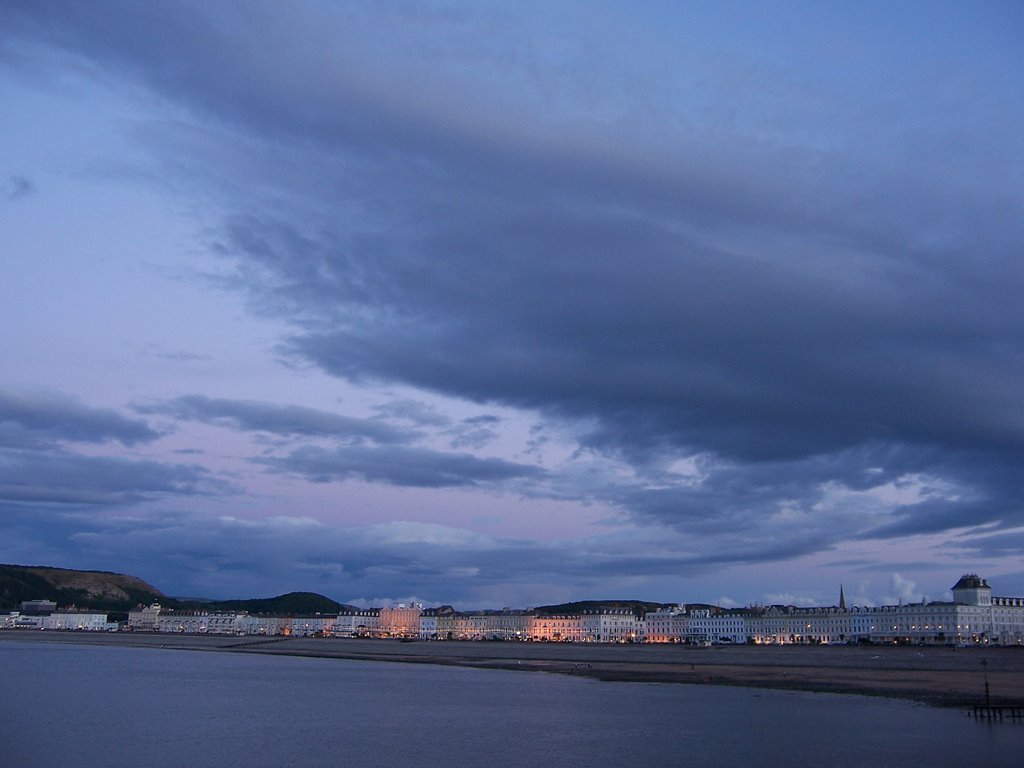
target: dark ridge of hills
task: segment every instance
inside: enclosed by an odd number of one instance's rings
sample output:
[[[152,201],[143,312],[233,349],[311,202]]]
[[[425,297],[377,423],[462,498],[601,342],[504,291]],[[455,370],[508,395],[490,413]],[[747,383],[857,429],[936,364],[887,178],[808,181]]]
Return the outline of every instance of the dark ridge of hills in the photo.
[[[176,598],[168,596],[138,577],[110,572],[77,570],[40,566],[27,566],[0,564],[0,610],[17,609],[22,601],[41,599],[54,601],[60,607],[74,607],[124,613],[139,604],[159,603],[167,609],[212,611],[243,611],[256,614],[308,615],[361,610],[312,592],[291,592],[274,597],[257,599],[213,600],[202,598]],[[577,614],[584,611],[608,608],[628,609],[639,615],[662,608],[665,604],[634,600],[588,600],[536,607],[534,611],[540,615]],[[458,613],[449,606],[443,606],[431,612],[444,613]]]
[[[139,603],[170,600],[164,594],[143,580],[129,575],[100,571],[87,571],[37,566],[23,566],[0,563],[0,609],[16,609],[22,601],[38,599],[51,600],[61,606],[71,606],[112,611],[126,611]]]
[[[127,612],[139,604],[159,603],[165,608],[182,610],[223,611],[246,611],[252,613],[300,614],[327,614],[356,609],[316,593],[294,592],[264,599],[218,601],[201,598],[172,598],[136,576],[100,571],[88,571],[38,566],[0,564],[0,610],[17,609],[21,602],[31,600],[51,600],[61,608],[70,606],[112,612]]]
[[[649,612],[658,610],[666,606],[667,604],[633,600],[588,600],[536,607],[534,611],[539,615],[572,615],[584,612],[609,608],[628,609],[638,616],[642,616]]]
[[[316,593],[306,592],[292,592],[275,597],[258,599],[191,602],[176,606],[212,612],[217,611],[242,611],[263,614],[333,614],[341,612],[359,610],[350,605],[342,604]]]

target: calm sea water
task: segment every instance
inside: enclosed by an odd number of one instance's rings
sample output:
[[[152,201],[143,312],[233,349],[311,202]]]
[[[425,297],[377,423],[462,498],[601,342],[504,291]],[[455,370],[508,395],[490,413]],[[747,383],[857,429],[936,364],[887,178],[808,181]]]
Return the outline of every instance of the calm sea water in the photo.
[[[0,766],[36,768],[262,766],[416,766],[420,767],[645,766],[1018,766],[1024,763],[1024,725],[977,723],[959,711],[940,710],[910,703],[859,697],[676,685],[609,683],[555,675],[414,665],[164,650],[5,642],[0,645]]]

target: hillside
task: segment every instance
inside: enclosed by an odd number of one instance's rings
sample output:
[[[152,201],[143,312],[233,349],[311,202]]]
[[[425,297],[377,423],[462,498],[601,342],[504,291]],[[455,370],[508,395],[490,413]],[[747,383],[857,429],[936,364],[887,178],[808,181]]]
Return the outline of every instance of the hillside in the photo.
[[[51,600],[62,606],[75,605],[81,608],[91,608],[120,611],[127,610],[138,603],[146,603],[168,599],[163,593],[141,579],[133,576],[108,572],[71,570],[41,566],[24,566],[0,564],[0,609],[15,609],[23,600],[42,599]]]
[[[252,613],[295,615],[329,614],[355,609],[319,594],[307,592],[294,592],[271,598],[227,601],[176,599],[166,595],[138,577],[110,572],[73,570],[47,567],[0,564],[0,610],[16,609],[22,601],[37,599],[53,600],[61,607],[71,606],[110,611],[126,612],[138,604],[158,602],[166,608],[212,611],[244,611]]]
[[[207,611],[235,611],[264,614],[295,614],[310,615],[318,613],[331,614],[349,610],[358,610],[350,606],[341,604],[320,594],[307,592],[293,592],[270,598],[205,602],[192,606]]]

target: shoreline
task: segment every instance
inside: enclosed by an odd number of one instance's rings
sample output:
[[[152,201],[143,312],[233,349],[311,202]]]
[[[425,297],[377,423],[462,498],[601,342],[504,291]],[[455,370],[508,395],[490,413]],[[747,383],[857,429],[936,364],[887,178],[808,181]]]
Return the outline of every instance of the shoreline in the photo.
[[[984,703],[984,687],[987,674],[993,704],[1024,701],[1024,648],[949,648],[874,646],[723,646],[704,648],[680,645],[591,645],[473,641],[400,641],[339,638],[300,638],[57,631],[0,630],[0,642],[13,641],[275,655],[397,663],[417,663],[470,668],[554,673],[583,677],[602,681],[700,685],[718,685],[898,698],[944,707],[966,707]]]

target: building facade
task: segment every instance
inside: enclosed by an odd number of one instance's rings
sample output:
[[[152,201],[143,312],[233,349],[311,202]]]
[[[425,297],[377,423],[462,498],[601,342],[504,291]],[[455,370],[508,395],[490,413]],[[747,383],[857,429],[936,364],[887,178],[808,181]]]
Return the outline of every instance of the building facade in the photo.
[[[242,612],[168,611],[156,603],[129,611],[128,630],[164,633],[360,637],[596,643],[793,644],[885,643],[967,645],[1024,645],[1024,598],[995,596],[986,580],[975,574],[966,574],[951,588],[953,600],[879,606],[848,606],[841,590],[839,606],[805,607],[778,605],[731,609],[708,605],[669,605],[642,615],[629,608],[593,608],[571,614],[549,615],[530,610],[508,609],[461,614],[448,605],[424,610],[419,603],[393,605],[389,608],[350,611],[336,615],[298,616],[252,615]],[[70,611],[48,612],[52,604],[33,600],[30,613],[11,611],[0,615],[0,629],[110,630],[117,627],[108,622],[105,614]]]
[[[378,635],[380,624],[380,616],[377,610],[343,612],[336,617],[332,634],[337,637],[373,637]]]
[[[724,609],[712,606],[692,606],[676,611],[667,609],[648,615],[646,641],[650,642],[731,643],[779,644],[802,643],[824,644],[869,642],[886,643],[968,645],[986,644],[1024,645],[1024,597],[993,597],[987,581],[974,574],[965,574],[952,588],[953,602],[930,601],[877,607],[847,606],[841,593],[839,606],[809,608],[779,605],[741,609]]]
[[[379,609],[379,634],[383,637],[418,638],[420,629],[419,624],[422,609],[422,605],[418,603],[399,603],[391,607]]]

